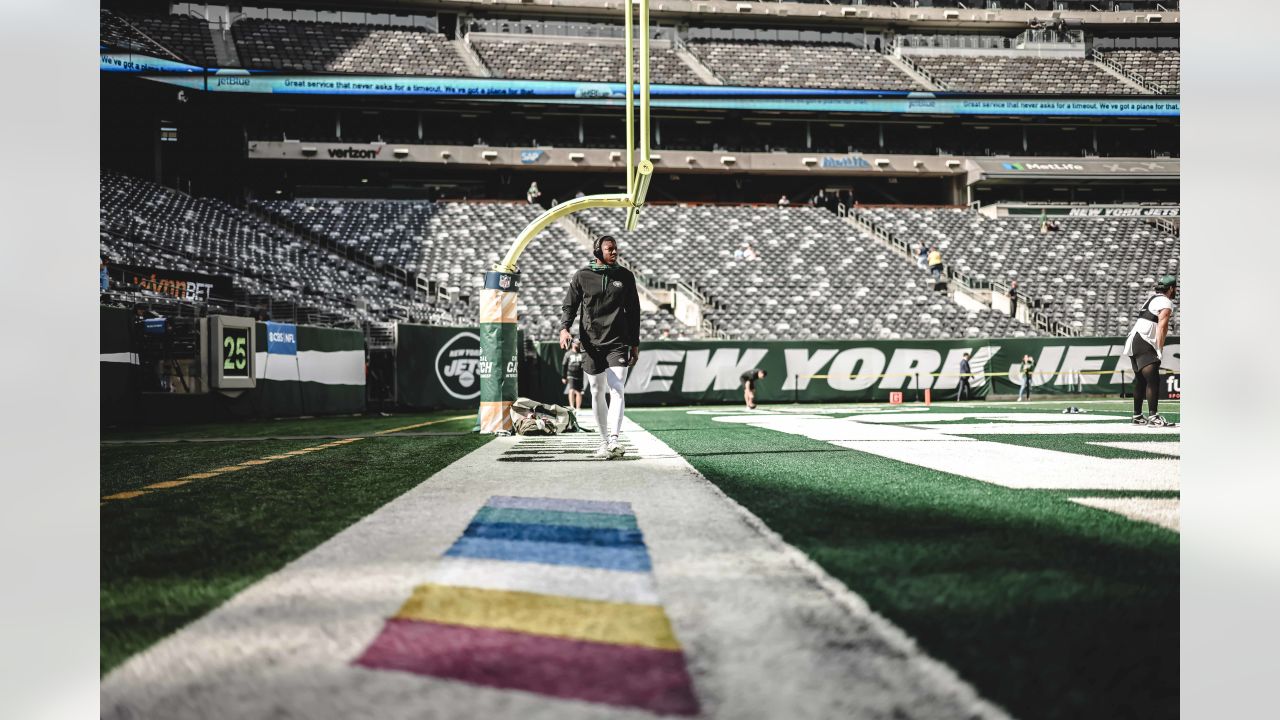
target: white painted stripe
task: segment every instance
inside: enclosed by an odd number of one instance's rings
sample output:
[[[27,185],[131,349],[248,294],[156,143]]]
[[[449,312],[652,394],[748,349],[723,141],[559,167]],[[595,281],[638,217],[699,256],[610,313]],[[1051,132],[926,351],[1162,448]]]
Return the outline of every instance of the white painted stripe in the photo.
[[[920,429],[940,431],[953,435],[985,435],[989,434],[1034,435],[1093,434],[1137,435],[1148,436],[1154,433],[1171,434],[1179,434],[1181,428],[1154,428],[1132,425],[1128,419],[1115,419],[1111,422],[1074,424],[1070,423],[949,424],[933,423],[918,425]]]
[[[1119,514],[1132,520],[1149,522],[1174,531],[1180,531],[1180,498],[1145,498],[1141,497],[1125,498],[1111,498],[1083,497],[1081,498],[1071,498],[1071,501],[1086,506]]]
[[[100,362],[109,363],[114,363],[131,364],[135,365],[139,364],[138,354],[126,352],[124,353],[100,353]]]
[[[572,566],[560,566],[481,559],[444,557],[431,571],[424,582],[496,590],[516,591],[612,602],[651,605],[659,605],[660,601],[650,573],[623,572]]]
[[[1175,457],[1180,457],[1180,441],[1164,441],[1148,442],[1126,441],[1108,441],[1104,442],[1092,442],[1088,444],[1100,446]]]
[[[928,423],[932,424],[955,423],[976,420],[995,422],[1030,423],[1070,423],[1113,422],[1122,419],[1127,423],[1129,416],[1103,415],[1088,413],[1066,414],[1057,413],[977,412],[934,412],[923,416],[917,413],[890,413],[874,415],[858,416],[857,421],[867,423]]]
[[[741,423],[829,442],[835,445],[939,471],[1013,488],[1054,489],[1178,490],[1179,466],[1175,459],[1109,459],[997,442],[984,442],[977,439],[948,434],[986,425],[964,426],[937,425],[927,429],[865,423],[846,418],[762,416],[715,418],[723,422]],[[994,426],[997,432],[1027,427],[1011,424]],[[1035,426],[1055,428],[1075,426],[1045,424]],[[851,458],[851,473],[857,470]]]
[[[304,350],[293,356],[258,352],[255,357],[257,378],[281,381],[301,381],[332,385],[365,385],[364,351],[352,350],[328,352]]]

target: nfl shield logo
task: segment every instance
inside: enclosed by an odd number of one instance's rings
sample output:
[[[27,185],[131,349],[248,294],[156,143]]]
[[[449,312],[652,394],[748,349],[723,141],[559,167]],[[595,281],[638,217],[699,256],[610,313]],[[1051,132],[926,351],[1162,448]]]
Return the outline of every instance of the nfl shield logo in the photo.
[[[509,288],[511,284],[511,279],[509,275],[501,275],[498,284],[501,289],[505,290]]]

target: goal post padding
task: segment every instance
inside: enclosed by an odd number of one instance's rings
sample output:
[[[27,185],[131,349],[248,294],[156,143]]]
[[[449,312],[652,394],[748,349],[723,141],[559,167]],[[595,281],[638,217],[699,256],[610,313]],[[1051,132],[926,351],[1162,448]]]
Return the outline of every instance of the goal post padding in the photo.
[[[519,274],[514,272],[487,271],[480,297],[480,331],[481,359],[478,369],[480,381],[480,433],[507,432],[511,430],[510,409],[517,396],[518,368],[517,307]]]

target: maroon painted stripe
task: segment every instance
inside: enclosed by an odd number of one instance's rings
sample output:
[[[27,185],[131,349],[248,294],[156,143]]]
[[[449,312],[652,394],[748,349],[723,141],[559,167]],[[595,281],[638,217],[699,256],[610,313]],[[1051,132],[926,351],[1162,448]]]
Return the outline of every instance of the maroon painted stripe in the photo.
[[[696,715],[699,708],[685,665],[683,652],[564,639],[509,631],[475,628],[392,618],[355,664],[377,669],[399,670],[500,688],[523,690],[550,696],[639,708],[668,715]]]

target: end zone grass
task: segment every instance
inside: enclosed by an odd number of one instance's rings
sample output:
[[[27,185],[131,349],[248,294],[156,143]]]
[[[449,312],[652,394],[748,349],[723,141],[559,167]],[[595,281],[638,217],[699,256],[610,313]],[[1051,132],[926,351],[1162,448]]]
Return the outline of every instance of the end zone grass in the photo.
[[[1177,717],[1179,661],[1179,538],[1174,532],[1075,504],[1059,491],[1011,489],[771,430],[713,421],[713,416],[680,409],[637,409],[632,417],[686,459],[705,476],[917,640],[928,654],[952,666],[985,696],[1024,718]],[[985,411],[1060,411],[1067,403],[983,403],[973,406]],[[1118,422],[1130,411],[1126,402],[1086,406],[1092,411],[1114,413]],[[944,402],[920,418],[952,411]],[[1011,442],[1046,440],[1045,436],[1019,436]],[[946,452],[942,448],[921,446],[921,452]]]
[[[101,512],[100,670],[104,674],[132,655],[222,603],[237,592],[303,554],[490,439],[471,434],[430,437],[389,434],[245,469],[125,500],[104,502]],[[101,450],[101,495],[318,444],[315,440],[269,441],[254,439],[241,442],[104,445]],[[335,418],[204,426],[180,431],[187,438],[374,432],[461,414],[455,411],[426,415],[371,418]],[[474,416],[423,428],[443,432],[467,432],[474,426]],[[143,433],[105,435],[104,438],[140,438]]]

